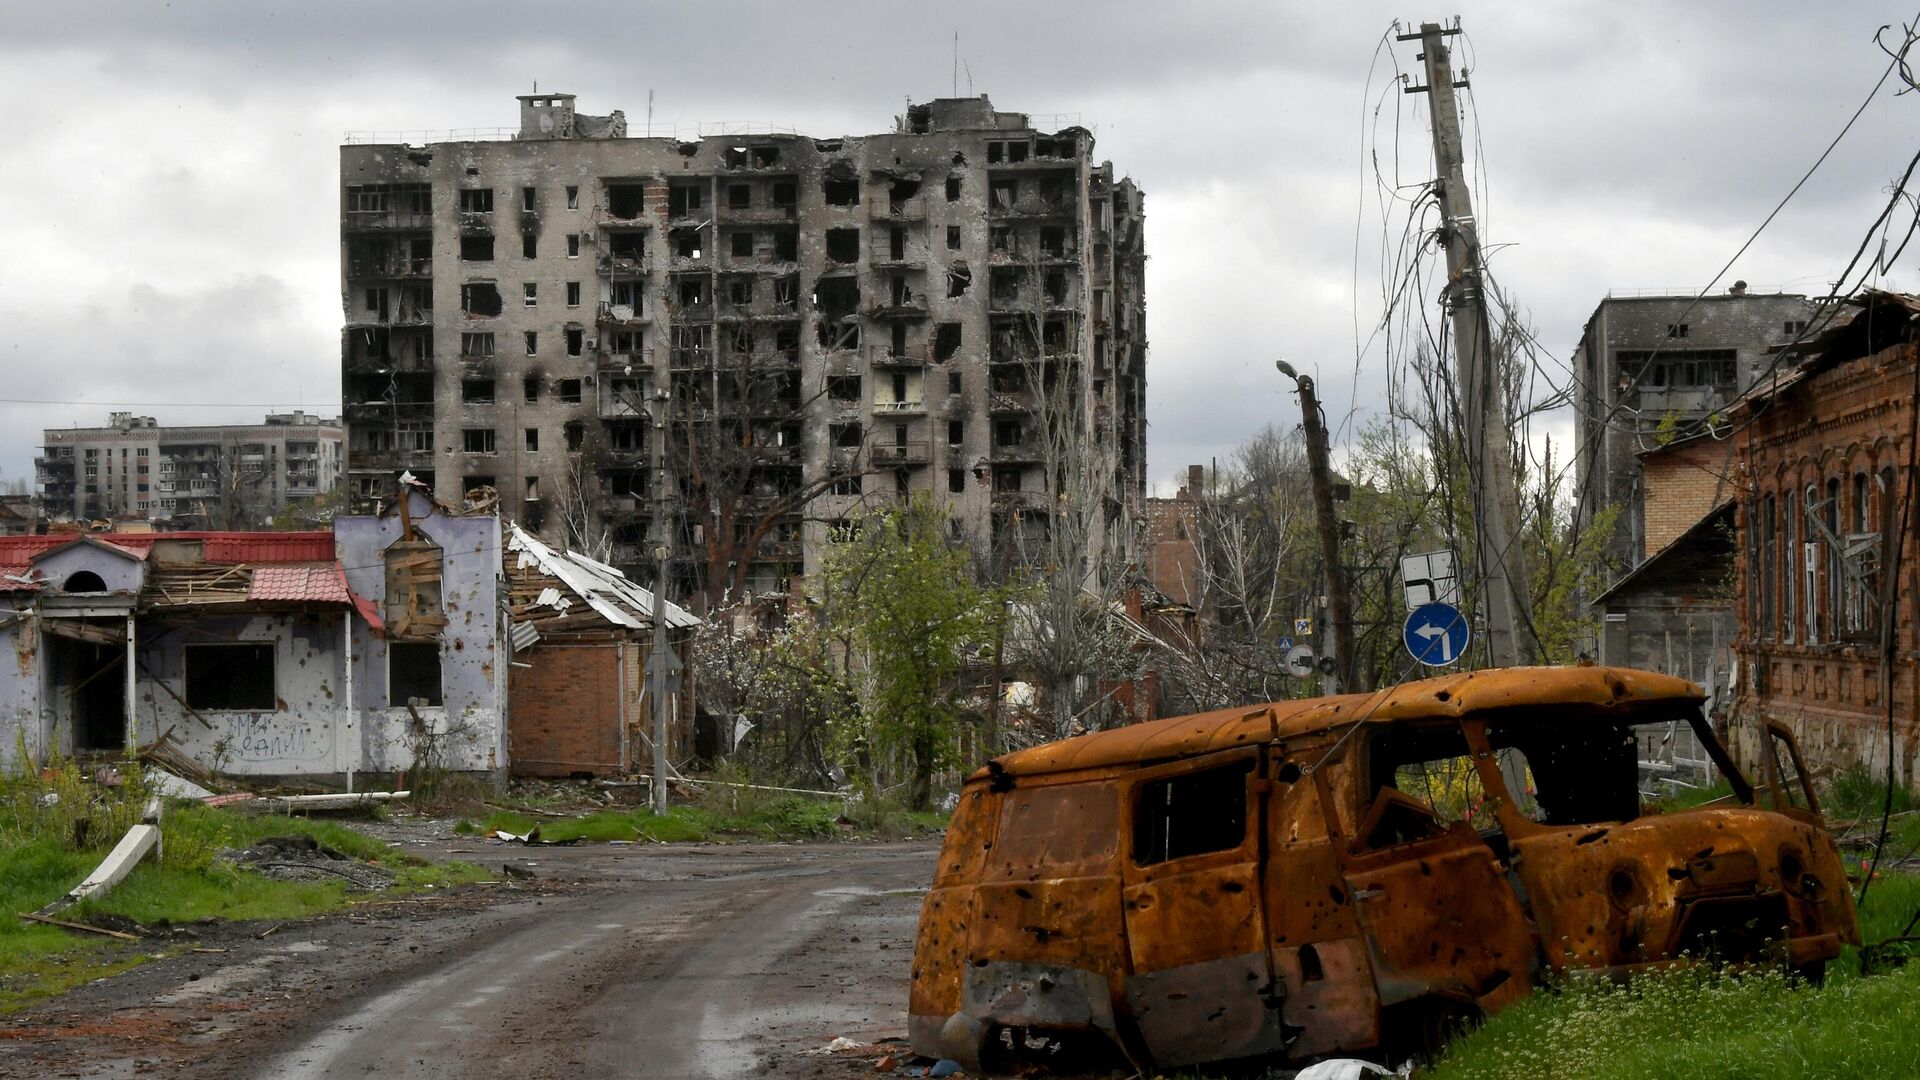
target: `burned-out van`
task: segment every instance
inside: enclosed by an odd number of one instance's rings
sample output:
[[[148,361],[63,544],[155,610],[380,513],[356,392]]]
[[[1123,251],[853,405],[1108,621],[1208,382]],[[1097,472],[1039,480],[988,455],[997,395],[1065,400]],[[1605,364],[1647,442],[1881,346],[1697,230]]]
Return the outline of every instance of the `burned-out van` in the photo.
[[[1030,1050],[1101,1044],[1146,1069],[1272,1055],[1298,1060],[1342,1052],[1411,1052],[1432,1047],[1452,1025],[1513,1003],[1548,974],[1582,968],[1618,974],[1688,956],[1782,963],[1813,974],[1859,932],[1839,852],[1823,826],[1791,735],[1764,731],[1764,775],[1750,784],[1703,721],[1699,688],[1668,675],[1583,666],[1487,671],[1412,682],[1380,693],[1285,702],[1188,716],[1072,738],[999,757],[967,779],[919,923],[909,1012],[913,1049],[979,1067]],[[1638,790],[1636,727],[1689,724],[1735,792],[1726,804],[1680,812],[1649,813]]]

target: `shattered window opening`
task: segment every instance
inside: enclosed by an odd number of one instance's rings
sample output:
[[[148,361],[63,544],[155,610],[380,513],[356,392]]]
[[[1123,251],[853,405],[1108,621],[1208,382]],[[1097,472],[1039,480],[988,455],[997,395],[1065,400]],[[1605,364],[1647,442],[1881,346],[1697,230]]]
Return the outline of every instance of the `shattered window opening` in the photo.
[[[438,642],[395,642],[388,645],[389,673],[389,707],[400,708],[411,703],[424,708],[443,705],[441,659]]]
[[[1242,845],[1247,835],[1247,780],[1255,764],[1251,759],[1140,783],[1134,798],[1132,859],[1137,866],[1145,866],[1212,852],[1231,850]]]
[[[490,282],[469,282],[462,285],[462,310],[470,315],[483,316],[499,316],[503,310],[503,302],[497,286]]]
[[[493,209],[493,191],[489,188],[478,188],[476,189],[460,189],[459,194],[459,208],[462,213],[491,213]]]
[[[859,181],[855,179],[836,179],[830,178],[824,180],[822,186],[824,201],[830,206],[850,206],[857,205],[859,201]]]
[[[185,697],[189,707],[201,710],[229,710],[274,711],[278,708],[275,690],[275,645],[270,642],[247,642],[243,643],[189,644],[184,647]]]
[[[461,236],[459,258],[463,261],[490,261],[494,259],[495,242],[492,234],[466,234]]]
[[[826,254],[829,261],[837,263],[853,263],[859,260],[859,240],[860,230],[856,228],[828,229],[825,235]]]

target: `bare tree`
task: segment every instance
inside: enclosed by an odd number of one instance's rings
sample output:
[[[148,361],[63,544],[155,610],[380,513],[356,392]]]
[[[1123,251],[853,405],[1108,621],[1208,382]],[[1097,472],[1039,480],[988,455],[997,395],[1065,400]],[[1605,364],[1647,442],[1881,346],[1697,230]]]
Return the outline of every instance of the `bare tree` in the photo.
[[[1100,432],[1088,368],[1093,361],[1083,305],[1073,292],[1085,278],[1047,267],[1042,243],[1032,242],[1024,266],[999,267],[991,275],[992,300],[1012,314],[995,322],[991,355],[995,403],[1020,414],[1020,420],[995,423],[994,458],[1039,465],[1039,489],[1030,496],[1001,489],[1003,466],[995,465],[996,562],[1027,580],[1027,601],[1020,605],[1007,643],[1014,665],[1034,675],[1042,688],[1041,708],[1057,734],[1069,734],[1076,726],[1101,726],[1102,684],[1138,673],[1130,636],[1112,616],[1129,539],[1111,460],[1102,450],[1113,443]],[[1018,439],[998,423],[1018,423]]]

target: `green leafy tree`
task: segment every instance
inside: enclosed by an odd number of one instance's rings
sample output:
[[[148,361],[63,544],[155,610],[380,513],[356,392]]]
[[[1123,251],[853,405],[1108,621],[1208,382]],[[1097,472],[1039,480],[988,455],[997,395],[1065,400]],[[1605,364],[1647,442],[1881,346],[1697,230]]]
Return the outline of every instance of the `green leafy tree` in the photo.
[[[968,550],[952,540],[946,511],[928,500],[917,498],[861,518],[850,536],[829,554],[824,568],[833,624],[846,629],[858,655],[864,751],[855,755],[870,779],[874,762],[903,761],[907,771],[907,804],[916,810],[928,807],[934,773],[952,758],[956,730],[963,713],[959,684],[967,652],[992,639],[992,621],[1003,608],[996,596],[975,581]]]

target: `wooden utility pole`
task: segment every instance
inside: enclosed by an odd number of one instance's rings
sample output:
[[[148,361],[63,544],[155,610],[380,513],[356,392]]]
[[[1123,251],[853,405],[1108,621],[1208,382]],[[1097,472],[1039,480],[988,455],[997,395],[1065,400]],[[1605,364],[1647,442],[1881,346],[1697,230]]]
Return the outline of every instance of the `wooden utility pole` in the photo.
[[[1355,690],[1352,606],[1344,567],[1340,560],[1338,523],[1335,512],[1328,436],[1312,378],[1296,373],[1285,360],[1275,361],[1278,371],[1294,379],[1301,403],[1313,502],[1327,586],[1328,621],[1330,625],[1334,661],[1333,685],[1327,689],[1330,694]]]
[[[1428,83],[1407,88],[1408,93],[1428,93],[1437,174],[1436,195],[1442,213],[1448,275],[1447,298],[1455,344],[1457,381],[1462,397],[1461,437],[1473,491],[1474,551],[1491,666],[1502,667],[1531,663],[1533,649],[1521,632],[1528,578],[1519,537],[1517,494],[1513,483],[1504,390],[1496,368],[1482,276],[1482,255],[1465,175],[1456,88],[1468,84],[1456,83],[1444,38],[1460,32],[1457,24],[1451,28],[1425,22],[1417,34],[1399,34],[1399,40],[1420,40]]]

